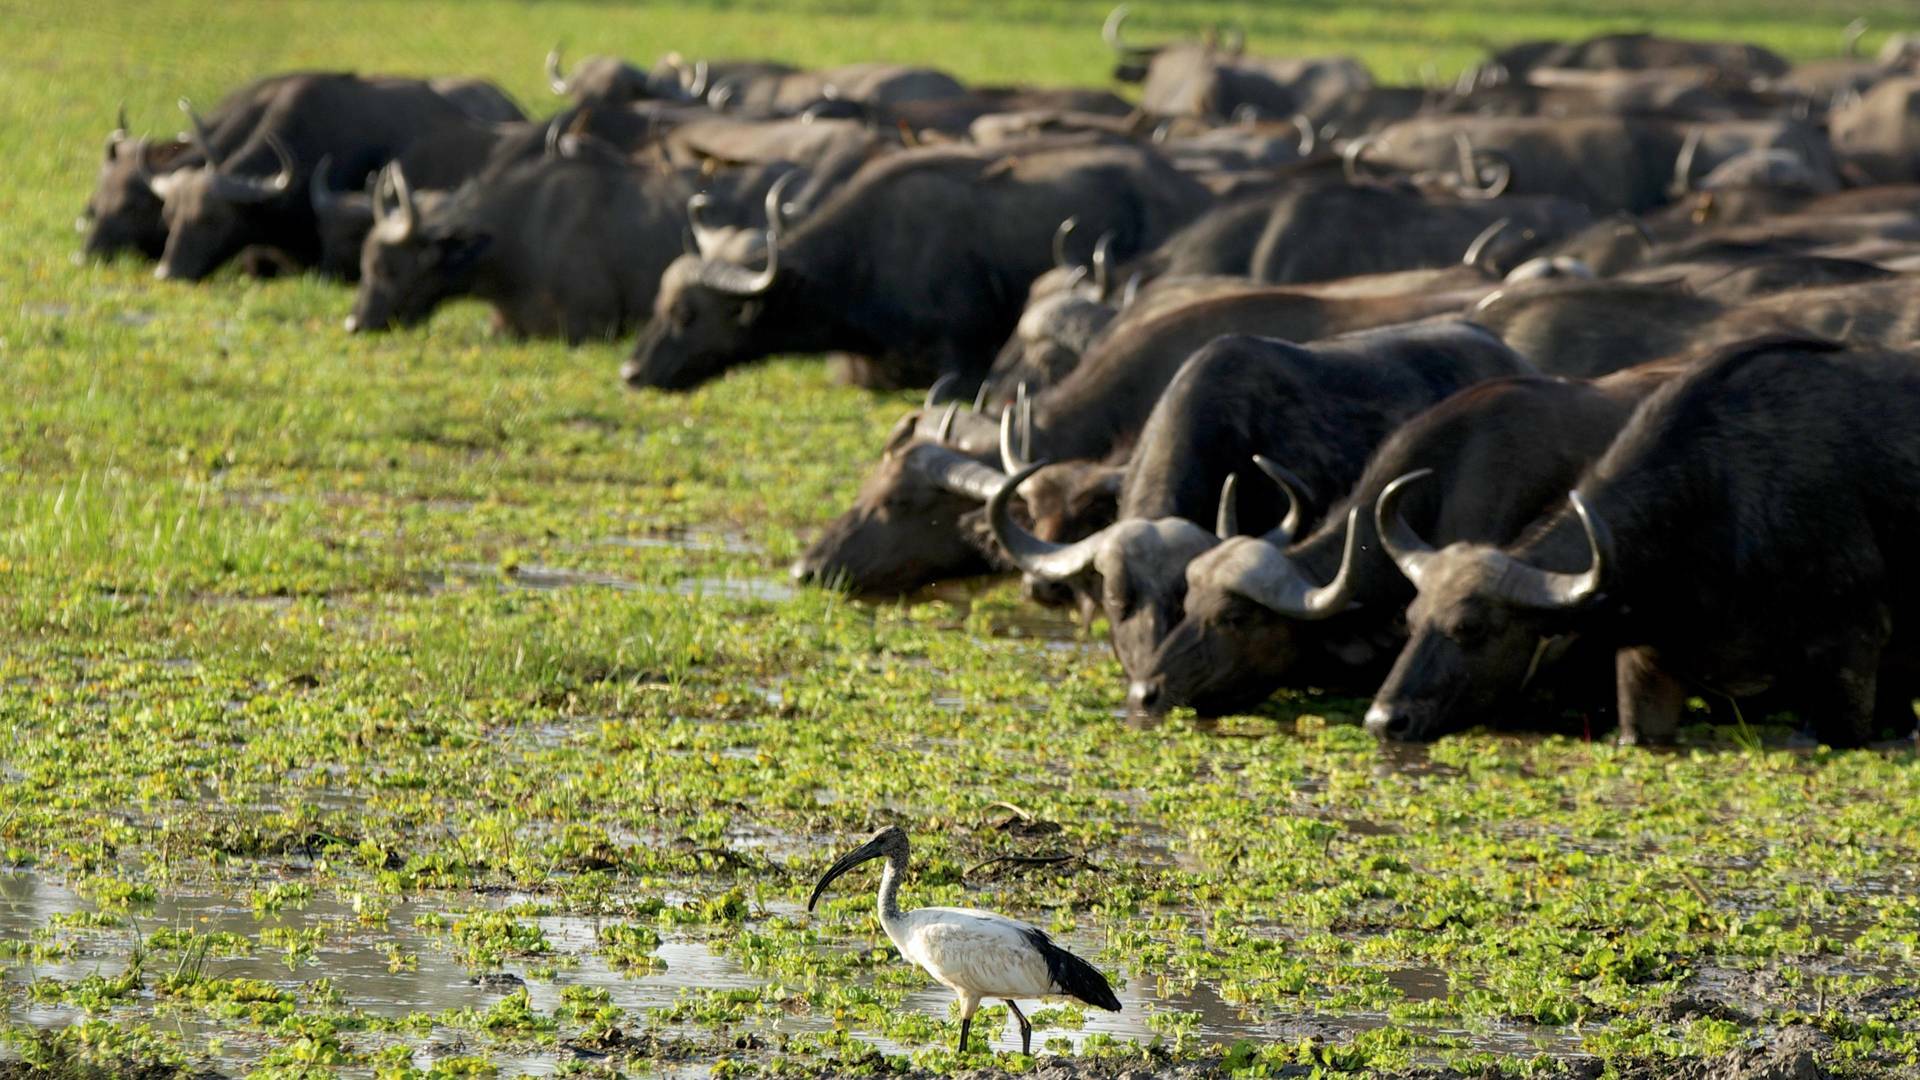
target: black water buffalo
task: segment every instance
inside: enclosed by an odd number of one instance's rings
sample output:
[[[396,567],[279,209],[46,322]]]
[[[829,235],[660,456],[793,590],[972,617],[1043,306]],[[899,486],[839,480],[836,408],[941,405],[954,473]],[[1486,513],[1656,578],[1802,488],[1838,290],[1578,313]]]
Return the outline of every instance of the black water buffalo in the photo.
[[[1479,304],[1471,315],[1543,369],[1559,374],[1596,377],[1621,368],[1695,349],[1731,344],[1769,332],[1799,330],[1850,340],[1898,344],[1920,339],[1920,306],[1913,302],[1918,285],[1904,278],[1780,290],[1745,303],[1732,303],[1675,289],[1669,285],[1602,281],[1533,282],[1507,287]]]
[[[125,108],[120,108],[115,128],[108,134],[96,188],[79,223],[85,237],[83,249],[87,256],[108,257],[129,249],[157,260],[164,251],[167,235],[162,199],[153,190],[153,181],[175,170],[205,165],[204,142],[217,155],[228,155],[241,146],[252,133],[274,89],[294,77],[282,75],[255,81],[226,96],[194,124],[194,135],[154,142],[130,136]],[[182,98],[181,111],[192,115],[191,105]]]
[[[1214,531],[1194,523],[1216,520],[1222,486],[1256,452],[1287,460],[1303,479],[1307,513],[1297,524],[1310,524],[1335,496],[1354,485],[1376,445],[1410,417],[1473,382],[1533,371],[1527,362],[1482,328],[1461,322],[1363,332],[1302,347],[1266,337],[1224,336],[1191,355],[1155,406],[1128,464],[1115,524],[1072,544],[1049,543],[1019,528],[1009,513],[1011,497],[1032,468],[1015,476],[987,505],[993,535],[1012,561],[1034,579],[1072,586],[1084,610],[1103,609],[1110,623],[1114,650],[1131,678],[1144,672],[1162,638],[1181,618],[1188,562],[1218,542]],[[1280,522],[1283,497],[1272,484],[1241,479],[1247,526],[1261,531]]]
[[[1408,610],[1409,639],[1366,717],[1369,729],[1388,739],[1429,739],[1488,717],[1521,680],[1542,643],[1575,635],[1617,650],[1618,709],[1623,740],[1668,738],[1689,696],[1701,688],[1740,699],[1768,691],[1793,704],[1814,735],[1834,746],[1859,746],[1885,725],[1903,737],[1913,730],[1911,616],[1920,610],[1915,580],[1903,571],[1920,531],[1920,365],[1912,355],[1854,350],[1815,338],[1771,337],[1726,348],[1650,397],[1560,508],[1508,545],[1456,543],[1437,550],[1419,537],[1397,511],[1412,476],[1387,487],[1377,507],[1378,528],[1389,551],[1419,592]]]
[[[169,236],[155,276],[184,280],[200,280],[247,246],[264,245],[280,249],[298,264],[311,264],[317,257],[318,240],[307,186],[310,170],[325,155],[343,175],[365,175],[378,169],[415,140],[439,129],[475,124],[464,110],[421,80],[310,73],[257,84],[258,119],[242,142],[229,152],[222,151],[216,134],[195,123],[205,163],[154,176],[149,184],[162,199]]]
[[[1153,246],[1206,204],[1205,191],[1148,151],[1122,147],[1089,147],[1041,142],[990,154],[944,149],[908,150],[867,164],[775,246],[762,270],[691,257],[675,262],[662,284],[655,319],[622,372],[630,386],[687,389],[740,364],[778,353],[841,351],[872,358],[902,385],[954,372],[972,389],[1014,326],[1029,285],[1051,265],[1051,239],[1059,222],[1076,213],[1092,235],[1113,231],[1116,250],[1129,253]]]
[[[1161,309],[1147,303],[1120,316],[1066,379],[1033,395],[1022,440],[1025,454],[1060,462],[1097,462],[1127,448],[1151,417],[1170,382],[1195,352],[1222,334],[1262,334],[1308,340],[1459,311],[1480,292],[1331,300],[1292,290],[1241,284],[1236,290]],[[998,547],[979,548],[991,538],[964,521],[985,499],[977,483],[960,487],[936,482],[921,465],[896,452],[885,457],[863,485],[854,506],[829,526],[792,569],[798,580],[832,581],[858,592],[886,595],[1006,563]],[[895,431],[935,441],[983,466],[1021,464],[1001,452],[1000,424],[961,411],[953,416],[948,437],[939,438],[940,424],[924,424]],[[1035,531],[1050,540],[1077,539],[1112,519],[1084,516],[1113,508],[1116,485],[1097,484],[1050,501],[1055,513],[1073,508],[1076,517],[1063,521],[1035,512]]]
[[[1794,120],[1740,121],[1697,125],[1657,118],[1597,115],[1569,117],[1427,116],[1396,123],[1347,146],[1348,157],[1356,167],[1390,167],[1406,173],[1451,173],[1465,177],[1467,190],[1494,174],[1511,193],[1558,195],[1597,210],[1643,211],[1663,205],[1685,191],[1685,173],[1706,173],[1737,154],[1761,148],[1794,151],[1818,172],[1832,174],[1833,156],[1821,131]],[[1682,150],[1692,146],[1683,164]]]
[[[570,98],[579,105],[618,106],[640,101],[697,102],[703,98],[715,73],[734,78],[791,73],[794,69],[787,65],[765,62],[687,62],[676,53],[668,53],[649,71],[613,56],[591,56],[581,61],[569,73],[563,69],[561,48],[557,45],[546,55],[545,70],[549,88],[557,95]]]
[[[1667,68],[1708,68],[1747,78],[1778,77],[1790,71],[1788,62],[1768,49],[1745,43],[1672,38],[1643,33],[1613,33],[1572,41],[1536,41],[1519,43],[1496,51],[1479,73],[1484,79],[1530,81],[1537,73],[1553,69],[1606,70],[1641,70]]]
[[[1909,184],[1920,180],[1920,75],[1887,79],[1866,90],[1858,99],[1835,110],[1828,119],[1834,149],[1856,184]]]
[[[1112,10],[1102,34],[1119,59],[1116,78],[1142,83],[1141,109],[1155,116],[1232,117],[1247,109],[1274,119],[1301,114],[1314,124],[1349,97],[1366,91],[1372,84],[1371,75],[1359,61],[1349,57],[1286,58],[1245,56],[1243,34],[1215,32],[1200,42],[1153,46],[1130,45],[1122,37],[1128,9],[1123,5]]]
[[[1513,228],[1496,231],[1488,240],[1500,250],[1496,268],[1510,268],[1532,252],[1589,224],[1590,214],[1582,205],[1552,196],[1464,199],[1430,198],[1401,184],[1310,184],[1275,201],[1251,254],[1248,270],[1255,279],[1281,284],[1322,281],[1382,272],[1456,265],[1490,227],[1504,221]],[[1485,256],[1475,250],[1475,262]]]
[[[1408,497],[1404,511],[1415,528],[1439,541],[1504,543],[1554,504],[1613,440],[1638,402],[1684,367],[1658,362],[1592,382],[1532,376],[1498,379],[1469,387],[1411,419],[1379,446],[1356,487],[1328,511],[1318,528],[1298,540],[1284,527],[1262,535],[1227,536],[1187,566],[1184,614],[1128,689],[1129,708],[1154,715],[1182,705],[1215,716],[1251,707],[1284,685],[1360,692],[1374,690],[1404,641],[1401,614],[1414,591],[1380,547],[1371,511],[1384,487],[1409,472],[1429,469],[1436,478]],[[1284,487],[1293,485],[1282,469],[1259,458],[1258,465]]]
[[[678,175],[629,166],[621,157],[589,143],[567,153],[516,162],[469,183],[427,207],[417,203],[400,166],[388,169],[384,190],[376,191],[376,222],[363,247],[361,281],[347,329],[362,332],[419,323],[447,298],[470,295],[493,304],[500,326],[514,335],[559,336],[572,343],[626,333],[647,319],[664,269],[679,255],[684,224],[682,211],[692,186]]]

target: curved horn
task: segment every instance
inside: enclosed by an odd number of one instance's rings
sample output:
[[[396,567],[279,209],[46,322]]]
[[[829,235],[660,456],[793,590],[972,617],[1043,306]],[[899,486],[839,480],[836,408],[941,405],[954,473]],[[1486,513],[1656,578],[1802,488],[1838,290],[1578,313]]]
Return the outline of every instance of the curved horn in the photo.
[[[190,138],[194,146],[199,149],[208,166],[217,168],[220,163],[211,144],[211,133],[195,110],[189,98],[182,96],[176,101],[177,107],[189,118],[191,129]]]
[[[988,501],[1008,483],[1008,478],[999,471],[949,447],[922,443],[910,450],[910,462],[927,480],[940,489],[983,502]]]
[[[1512,225],[1512,217],[1502,217],[1490,225],[1475,237],[1463,256],[1461,264],[1478,268],[1486,249],[1497,236]]]
[[[923,403],[923,410],[932,410],[943,400],[944,392],[948,387],[958,379],[957,373],[949,372],[938,377],[928,390]]]
[[[1137,271],[1130,276],[1126,285],[1123,289],[1119,307],[1122,311],[1130,308],[1137,299],[1142,279],[1142,272]]]
[[[764,202],[764,211],[769,229],[777,234],[784,234],[787,226],[785,215],[786,205],[784,201],[785,193],[795,180],[799,170],[790,170],[779,177],[767,190]]]
[[[992,384],[990,380],[983,380],[975,394],[970,411],[975,414],[981,413],[992,389]]]
[[[1858,17],[1847,24],[1843,29],[1842,34],[1844,45],[1843,54],[1849,58],[1859,57],[1859,42],[1870,26],[1869,20],[1864,17]]]
[[[1109,295],[1110,284],[1109,275],[1111,256],[1111,246],[1116,238],[1115,230],[1105,231],[1096,243],[1092,253],[1092,265],[1097,298],[1104,302]]]
[[[1077,228],[1078,222],[1077,216],[1070,216],[1061,222],[1055,231],[1052,241],[1052,251],[1055,268],[1068,269],[1070,265],[1067,259],[1066,244],[1072,232]]]
[[[1318,144],[1317,132],[1311,119],[1303,113],[1295,113],[1289,120],[1298,132],[1297,153],[1303,158],[1312,155]]]
[[[1288,509],[1281,522],[1266,534],[1265,539],[1277,547],[1284,548],[1290,546],[1302,523],[1305,511],[1305,500],[1310,489],[1299,477],[1261,455],[1255,454],[1251,460],[1279,489],[1287,503]]]
[[[1588,569],[1579,573],[1571,573],[1541,570],[1502,551],[1494,551],[1488,556],[1498,562],[1501,571],[1493,577],[1493,588],[1501,598],[1518,606],[1539,610],[1556,610],[1579,606],[1600,595],[1606,564],[1605,552],[1611,547],[1608,530],[1578,491],[1569,492],[1569,501],[1580,522],[1588,544],[1590,560]]]
[[[1009,474],[1016,473],[1028,468],[1031,463],[1016,447],[1015,438],[1015,429],[1020,408],[1017,404],[1004,410],[1001,416],[999,445],[1002,469]]]
[[[118,107],[115,127],[106,135],[104,154],[107,160],[113,159],[120,144],[128,138],[128,122],[125,104],[123,100]]]
[[[935,442],[944,446],[950,441],[953,429],[961,403],[957,400],[949,402],[936,429]]]
[[[277,135],[270,132],[265,137],[265,142],[278,160],[278,170],[274,176],[264,179],[253,177],[216,174],[217,191],[220,196],[232,202],[245,203],[264,202],[280,197],[290,190],[295,180],[295,163],[289,150]]]
[[[1233,591],[1281,615],[1303,621],[1317,621],[1339,614],[1351,606],[1352,572],[1359,544],[1361,506],[1353,506],[1347,514],[1341,563],[1333,578],[1326,585],[1315,586],[1278,547],[1259,552],[1265,565],[1258,568],[1272,572],[1245,572],[1227,585]]]
[[[558,96],[568,96],[571,92],[570,85],[562,70],[562,46],[557,42],[548,52],[545,59],[545,71],[551,91]]]
[[[702,59],[695,62],[692,83],[684,88],[694,101],[698,101],[704,97],[709,85],[710,77],[710,66],[707,60]]]
[[[330,186],[331,154],[321,156],[309,180],[310,204],[316,216],[326,216],[338,201],[337,194]]]
[[[117,110],[115,131],[123,139],[129,131],[129,124],[126,106],[124,100],[119,103]]]
[[[1010,476],[987,502],[987,515],[992,535],[1013,562],[1025,573],[1046,581],[1065,581],[1081,575],[1090,569],[1106,535],[1106,528],[1070,545],[1052,544],[1033,535],[1012,521],[1009,505],[1019,486],[1047,463],[1037,462]]]
[[[1703,129],[1698,126],[1689,129],[1676,159],[1673,178],[1669,188],[1669,194],[1673,197],[1677,198],[1686,194],[1692,190],[1692,175],[1694,162],[1704,134]]]
[[[402,243],[413,237],[418,225],[418,211],[400,163],[396,160],[384,167],[375,190],[373,205],[377,231],[383,240],[390,243]],[[397,205],[390,213],[386,208],[382,194],[391,190]]]
[[[1231,472],[1223,481],[1218,501],[1215,532],[1218,539],[1225,540],[1238,534],[1239,530],[1237,499],[1238,472]]]
[[[1122,27],[1130,13],[1127,5],[1121,4],[1113,9],[1103,24],[1102,33],[1103,39],[1114,52],[1125,54],[1131,51],[1124,41],[1122,35]]]
[[[1379,141],[1379,135],[1365,134],[1349,140],[1341,152],[1343,176],[1349,184],[1358,184],[1362,179],[1359,169],[1361,157],[1369,145]]]
[[[778,235],[771,228],[765,233],[766,265],[761,271],[755,272],[729,262],[710,260],[702,261],[698,280],[711,288],[734,295],[746,297],[764,294],[774,283],[778,268]]]
[[[561,140],[565,130],[564,126],[561,121],[564,114],[558,114],[549,121],[545,132],[543,153],[548,160],[561,156]]]
[[[1483,153],[1476,150],[1467,134],[1458,130],[1454,134],[1460,194],[1464,197],[1478,199],[1492,199],[1504,194],[1510,185],[1512,177],[1512,165],[1504,156],[1492,151],[1483,152],[1495,160],[1497,178],[1490,183],[1482,183],[1478,160]]]
[[[712,200],[707,192],[697,192],[689,197],[686,211],[694,243],[694,252],[705,258],[711,258],[724,238],[723,231],[706,226],[701,217]]]
[[[1383,547],[1404,575],[1417,589],[1437,550],[1418,536],[1399,513],[1399,502],[1408,487],[1433,475],[1431,468],[1414,471],[1397,478],[1383,489],[1375,504],[1375,525]]]

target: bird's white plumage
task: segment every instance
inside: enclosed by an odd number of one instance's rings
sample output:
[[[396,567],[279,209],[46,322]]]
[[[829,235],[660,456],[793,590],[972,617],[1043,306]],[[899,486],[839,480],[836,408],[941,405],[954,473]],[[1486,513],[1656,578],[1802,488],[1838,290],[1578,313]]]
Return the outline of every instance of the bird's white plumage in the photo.
[[[1035,930],[1028,924],[977,909],[926,907],[905,912],[885,928],[900,954],[965,999],[1000,998],[1038,998],[1057,993],[1044,958],[1027,936]]]

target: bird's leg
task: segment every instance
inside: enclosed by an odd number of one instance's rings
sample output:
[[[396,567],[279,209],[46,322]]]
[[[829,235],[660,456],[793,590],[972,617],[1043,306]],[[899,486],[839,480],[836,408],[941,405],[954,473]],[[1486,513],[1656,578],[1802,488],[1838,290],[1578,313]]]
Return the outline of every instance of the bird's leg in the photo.
[[[1031,1025],[1027,1019],[1014,1001],[1010,999],[1003,999],[1017,1022],[1021,1033],[1023,1055],[1031,1055]]]
[[[966,1051],[966,1047],[970,1032],[972,1015],[963,1016],[960,1032],[957,1053],[964,1055]]]

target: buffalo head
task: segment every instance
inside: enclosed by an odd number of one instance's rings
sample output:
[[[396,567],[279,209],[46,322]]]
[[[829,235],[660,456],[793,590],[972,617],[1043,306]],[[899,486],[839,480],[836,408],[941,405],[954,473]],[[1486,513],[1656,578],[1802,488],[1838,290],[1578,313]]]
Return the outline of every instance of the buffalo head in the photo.
[[[157,143],[130,137],[126,128],[125,106],[121,107],[116,128],[108,134],[96,186],[76,227],[84,235],[83,250],[90,257],[108,258],[124,250],[134,250],[156,259],[164,252],[167,234],[162,201],[149,182],[152,177],[178,166],[192,152],[191,144],[183,139]]]
[[[779,272],[779,245],[777,233],[767,230],[764,267],[756,271],[737,263],[688,253],[671,264],[662,277],[651,321],[621,373],[631,387],[687,390],[723,373],[743,356],[759,355],[760,319]]]
[[[149,188],[162,200],[167,239],[155,277],[194,281],[205,277],[252,242],[260,212],[281,209],[295,182],[295,164],[288,149],[275,134],[268,133],[263,141],[277,161],[277,173],[267,178],[232,171],[214,151],[204,125],[184,99],[179,103],[193,124],[193,141],[205,163],[182,167],[157,175],[147,168],[145,154],[137,155],[136,164]]]
[[[442,199],[428,205],[412,191],[398,162],[385,166],[377,180],[370,204],[372,226],[361,247],[359,288],[346,327],[349,332],[369,332],[416,324],[426,319],[443,299],[467,291],[476,263],[493,240],[491,234],[463,220],[452,202]]]
[[[1418,593],[1407,611],[1409,639],[1365,716],[1366,729],[1381,738],[1412,741],[1428,740],[1468,726],[1529,681],[1553,639],[1565,630],[1568,616],[1599,598],[1610,545],[1608,530],[1578,492],[1570,493],[1571,510],[1584,532],[1591,559],[1587,570],[1577,573],[1541,570],[1492,545],[1458,542],[1438,551],[1419,538],[1400,515],[1396,504],[1407,487],[1432,474],[1425,469],[1400,478],[1383,490],[1375,508],[1376,527],[1387,551]],[[1564,514],[1554,527],[1569,527]]]
[[[1183,617],[1165,637],[1129,687],[1129,706],[1138,713],[1159,715],[1176,706],[1189,706],[1206,715],[1222,715],[1256,706],[1292,676],[1314,643],[1308,639],[1313,628],[1346,612],[1352,604],[1354,555],[1365,539],[1356,507],[1346,517],[1342,563],[1329,582],[1320,583],[1287,553],[1302,515],[1298,480],[1260,457],[1254,460],[1275,482],[1290,503],[1285,521],[1264,536],[1237,536],[1225,513],[1218,529],[1220,544],[1196,557],[1187,566]]]

